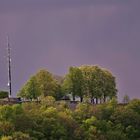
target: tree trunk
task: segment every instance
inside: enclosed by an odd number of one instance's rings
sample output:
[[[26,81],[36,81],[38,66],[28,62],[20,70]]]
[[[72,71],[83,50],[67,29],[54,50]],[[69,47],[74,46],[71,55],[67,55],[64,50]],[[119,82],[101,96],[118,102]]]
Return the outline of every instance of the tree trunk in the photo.
[[[100,98],[100,104],[102,104],[102,98]]]
[[[72,96],[73,100],[74,102],[75,100],[75,95]]]
[[[91,103],[94,104],[94,98],[91,98]]]
[[[105,104],[106,101],[106,96],[104,94],[103,100]]]
[[[98,104],[98,98],[96,98],[96,104]]]
[[[83,102],[83,97],[80,97],[80,102]]]

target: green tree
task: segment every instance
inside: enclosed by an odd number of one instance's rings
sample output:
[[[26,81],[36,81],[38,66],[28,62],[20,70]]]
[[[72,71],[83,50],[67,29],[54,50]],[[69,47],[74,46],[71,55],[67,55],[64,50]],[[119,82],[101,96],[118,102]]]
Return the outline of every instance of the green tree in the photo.
[[[0,99],[3,98],[7,98],[9,93],[6,91],[0,91]]]
[[[12,107],[8,105],[3,105],[5,106],[0,106],[0,121],[11,121],[13,116],[13,112]]]
[[[130,101],[130,99],[128,95],[124,95],[123,99],[123,103],[126,104],[128,104]]]
[[[104,84],[103,89],[103,99],[105,103],[107,97],[109,97],[111,99],[114,97],[118,97],[116,96],[117,92],[115,78],[111,73],[110,71],[106,70],[104,70],[103,74],[104,72],[104,74],[103,78],[104,76],[103,80]]]
[[[58,91],[57,92],[58,86],[57,81],[54,79],[52,74],[46,70],[40,70],[35,76],[39,85],[40,91],[41,89],[41,94],[44,96],[54,96],[52,97],[56,96],[56,95]]]
[[[67,92],[72,94],[73,98],[73,100],[75,100],[75,96],[79,96],[82,103],[84,94],[83,87],[83,81],[84,83],[83,78],[83,76],[81,70],[77,67],[70,67],[69,72],[66,76],[66,77],[63,84],[63,88],[65,88]]]
[[[100,103],[102,100],[102,98],[104,102],[106,102],[106,98],[111,98],[115,96],[116,96],[117,91],[116,86],[115,78],[108,70],[98,67],[100,66],[94,66],[90,65],[88,66],[81,66],[80,68],[82,71],[84,79],[84,87],[85,95],[89,96],[91,99],[92,100],[96,99],[96,103],[98,103],[98,99],[100,99]]]
[[[65,79],[63,83],[63,87],[66,91],[68,93],[72,93],[73,97],[74,101],[75,100],[75,96],[79,96],[81,99],[82,102],[84,96],[88,96],[94,104],[95,99],[97,104],[99,98],[101,103],[101,101],[107,102],[106,101],[107,98],[112,99],[110,98],[116,97],[117,90],[116,87],[115,77],[107,70],[99,67],[100,66],[86,65],[85,66],[77,67],[70,67],[69,72],[65,77]]]
[[[139,114],[140,114],[140,99],[133,99],[133,100],[129,102],[129,103],[126,107],[127,109],[131,109],[135,112]]]
[[[61,98],[63,94],[61,88],[60,81],[55,80],[52,74],[50,73],[46,70],[40,70],[40,71],[30,78],[27,82],[22,88],[19,92],[18,95],[18,96],[28,99],[38,99],[39,96],[52,96],[56,98],[56,99],[60,99]]]
[[[13,140],[31,140],[30,136],[28,136],[30,135],[22,132],[14,132],[12,138],[13,136]]]
[[[50,140],[65,139],[63,140],[67,139],[67,132],[63,124],[59,122],[61,121],[59,120],[58,116],[58,112],[57,109],[53,107],[50,107],[48,108],[42,112],[42,116],[43,116],[41,124],[42,127],[40,128],[43,130],[41,130],[46,138]]]
[[[14,130],[14,126],[11,122],[7,121],[3,121],[1,122],[0,123],[0,136],[4,135],[8,135],[12,134],[12,133]]]
[[[97,121],[96,117],[92,116],[92,117],[85,120],[84,120],[82,125],[80,126],[84,129],[85,133],[85,138],[83,139],[90,140],[97,140],[98,138],[97,139],[98,135],[97,129],[96,125]]]
[[[35,76],[32,76],[22,88],[19,93],[18,96],[28,99],[32,99],[30,100],[35,99],[36,99],[41,95],[41,91],[40,90],[39,85]]]
[[[95,107],[96,111],[95,115],[98,119],[103,120],[110,120],[111,115],[114,113],[117,107],[117,101],[114,99],[110,100],[109,102],[102,104],[101,104],[97,106],[96,105],[96,109]]]
[[[14,132],[12,136],[2,136],[1,140],[31,140],[31,138],[28,134],[20,132]]]
[[[45,108],[50,106],[54,106],[55,104],[55,98],[51,96],[45,96],[47,97],[43,97],[41,100],[41,104],[44,109],[45,106]]]
[[[1,140],[13,140],[11,136],[2,136]]]
[[[95,94],[95,82],[96,80],[94,78],[95,74],[94,76],[93,73],[94,70],[92,66],[81,66],[80,69],[82,72],[83,78],[83,82],[84,86],[83,84],[84,89],[83,87],[84,95],[90,97],[91,98],[91,102],[93,98],[94,98]]]
[[[73,114],[75,119],[78,120],[76,121],[81,123],[83,120],[90,118],[93,114],[94,113],[93,110],[93,106],[91,104],[87,103],[81,103],[77,105],[75,110]]]
[[[111,130],[107,132],[107,140],[128,140],[128,139],[125,133],[120,130]]]
[[[112,122],[114,122],[114,124],[118,125],[116,124],[120,124],[123,125],[125,129],[125,134],[126,132],[127,136],[132,137],[134,138],[131,140],[136,139],[140,137],[140,115],[136,112],[130,108],[124,107],[118,107],[112,115],[111,118]]]

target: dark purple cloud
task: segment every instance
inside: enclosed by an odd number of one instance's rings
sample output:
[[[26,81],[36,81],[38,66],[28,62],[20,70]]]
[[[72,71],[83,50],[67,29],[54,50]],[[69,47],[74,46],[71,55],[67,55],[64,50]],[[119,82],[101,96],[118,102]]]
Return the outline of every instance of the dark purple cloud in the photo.
[[[139,83],[140,75],[139,77],[140,66],[139,62],[140,56],[139,54],[140,50],[140,38],[139,40],[140,32],[139,1],[105,0],[62,0],[20,0],[1,0],[0,3],[0,88],[6,88],[7,75],[5,55],[6,55],[6,34],[9,34],[12,48],[12,57],[13,87],[13,92],[15,93],[27,79],[39,69],[42,68],[46,68],[56,74],[62,75],[66,73],[69,66],[73,65],[92,64],[98,64],[111,70],[117,78],[117,80],[119,91],[119,99],[125,94],[129,94],[132,97],[140,97],[139,92],[140,88]]]

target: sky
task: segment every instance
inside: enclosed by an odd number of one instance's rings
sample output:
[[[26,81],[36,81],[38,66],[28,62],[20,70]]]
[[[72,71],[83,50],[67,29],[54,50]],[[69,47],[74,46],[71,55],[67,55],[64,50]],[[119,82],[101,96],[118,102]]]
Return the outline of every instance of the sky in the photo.
[[[12,60],[12,94],[15,95],[18,91],[29,78],[30,76],[34,74],[40,69],[46,69],[55,74],[60,75],[64,75],[67,73],[70,66],[90,65],[98,65],[111,71],[116,78],[119,100],[126,94],[130,96],[130,98],[140,98],[140,81],[139,83],[140,75],[140,32],[140,7],[139,9],[140,1],[138,0],[0,0],[0,90],[7,90],[7,73],[6,46],[6,36],[9,35],[10,41]]]

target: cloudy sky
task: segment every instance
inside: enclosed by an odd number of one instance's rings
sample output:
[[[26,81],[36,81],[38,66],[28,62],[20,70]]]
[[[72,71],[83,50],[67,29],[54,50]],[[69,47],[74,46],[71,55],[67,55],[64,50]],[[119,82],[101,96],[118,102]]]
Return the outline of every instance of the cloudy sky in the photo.
[[[140,73],[140,29],[140,7],[139,9],[140,1],[138,0],[0,0],[0,89],[7,89],[7,75],[6,52],[6,35],[8,34],[10,38],[10,42],[12,49],[12,80],[13,84],[12,87],[14,95],[31,75],[35,73],[42,68],[46,68],[53,73],[60,75],[67,73],[69,66],[79,66],[85,64],[97,64],[110,70],[116,76],[117,82],[117,86],[119,90],[118,94],[120,99],[122,98],[124,94],[128,94],[132,98],[140,97]]]

